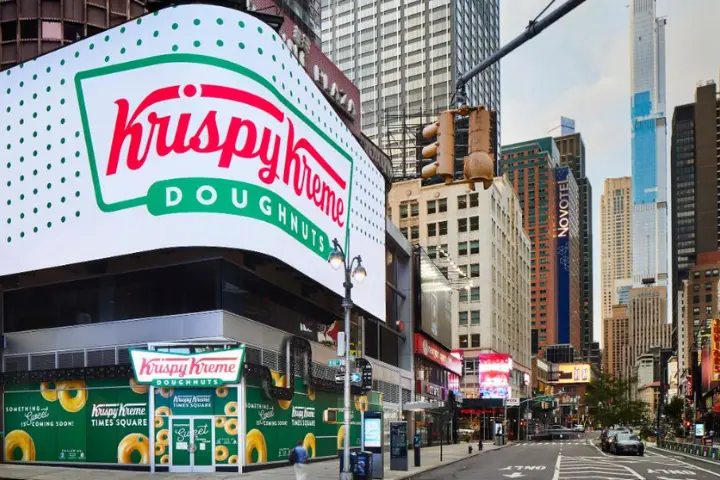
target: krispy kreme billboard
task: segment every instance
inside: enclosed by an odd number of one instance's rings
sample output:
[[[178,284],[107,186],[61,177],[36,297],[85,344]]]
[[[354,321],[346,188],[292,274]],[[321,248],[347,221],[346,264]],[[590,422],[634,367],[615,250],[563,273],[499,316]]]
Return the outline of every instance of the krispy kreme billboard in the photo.
[[[356,304],[382,320],[385,316],[384,260],[385,190],[383,177],[280,37],[255,17],[233,10],[209,5],[187,5],[162,10],[55,51],[0,74],[0,152],[0,213],[0,276],[157,249],[192,246],[243,249],[272,255],[341,295],[344,273],[331,270],[326,261],[335,237],[354,255],[361,254],[370,278],[353,290]]]

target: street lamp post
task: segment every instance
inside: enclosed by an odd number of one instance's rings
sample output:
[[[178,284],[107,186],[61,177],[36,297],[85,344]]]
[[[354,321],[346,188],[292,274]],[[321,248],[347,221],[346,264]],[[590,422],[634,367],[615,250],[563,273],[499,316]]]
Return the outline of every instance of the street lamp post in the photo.
[[[351,312],[353,305],[351,295],[352,279],[359,283],[363,281],[368,274],[362,265],[362,261],[359,255],[349,260],[337,239],[332,240],[333,247],[328,260],[333,269],[337,270],[344,266],[344,296],[341,304],[344,310],[344,325],[345,338],[344,353],[345,373],[343,382],[344,386],[344,407],[343,411],[344,423],[343,458],[343,470],[340,474],[340,480],[352,480],[352,475],[350,465],[350,423],[351,409],[350,354]]]

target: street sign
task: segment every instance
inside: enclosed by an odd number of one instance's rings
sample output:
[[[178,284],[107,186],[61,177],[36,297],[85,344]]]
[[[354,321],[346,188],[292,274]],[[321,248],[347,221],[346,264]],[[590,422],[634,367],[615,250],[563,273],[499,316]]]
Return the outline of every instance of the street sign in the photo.
[[[362,383],[362,377],[361,373],[357,372],[351,372],[350,375],[350,382],[353,383],[358,384]],[[345,375],[343,371],[335,376],[335,382],[339,384],[344,383],[344,379]]]
[[[518,398],[506,398],[506,406],[511,407],[516,407],[520,405],[520,399]]]
[[[336,359],[332,359],[328,360],[328,366],[331,367],[340,367],[345,365],[345,359],[343,358],[334,358]],[[354,362],[356,358],[353,354],[349,355],[350,362]]]

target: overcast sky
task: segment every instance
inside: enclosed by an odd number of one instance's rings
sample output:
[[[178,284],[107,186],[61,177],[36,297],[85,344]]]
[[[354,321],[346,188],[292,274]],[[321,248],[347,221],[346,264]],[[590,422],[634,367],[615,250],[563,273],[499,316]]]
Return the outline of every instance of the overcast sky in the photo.
[[[630,175],[630,50],[629,29],[631,0],[588,0],[568,15],[504,59],[501,64],[502,85],[501,124],[502,143],[506,144],[551,135],[559,135],[559,130],[548,132],[559,124],[560,115],[575,119],[577,131],[581,132],[586,146],[586,167],[593,189],[594,281],[595,341],[601,341],[600,250],[600,199],[605,178]],[[672,112],[675,106],[692,102],[697,81],[717,80],[720,69],[720,43],[717,39],[717,22],[720,17],[720,0],[658,0],[658,15],[667,17],[666,43],[667,75],[668,143],[669,147]],[[527,24],[548,4],[549,0],[501,0],[501,38],[503,44],[520,34]],[[556,0],[551,9],[565,1]]]

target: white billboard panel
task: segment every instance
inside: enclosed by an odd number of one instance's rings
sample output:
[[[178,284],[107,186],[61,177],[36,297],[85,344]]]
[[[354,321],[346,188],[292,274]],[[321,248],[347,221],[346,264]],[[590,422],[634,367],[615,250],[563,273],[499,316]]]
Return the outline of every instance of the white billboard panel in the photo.
[[[204,5],[187,5],[160,11],[0,73],[0,179],[0,276],[168,247],[203,246],[252,250],[274,256],[342,295],[343,272],[332,271],[326,260],[334,237],[353,255],[362,255],[369,277],[352,291],[355,303],[380,319],[385,319],[385,183],[380,173],[276,33],[254,17],[229,9]]]

